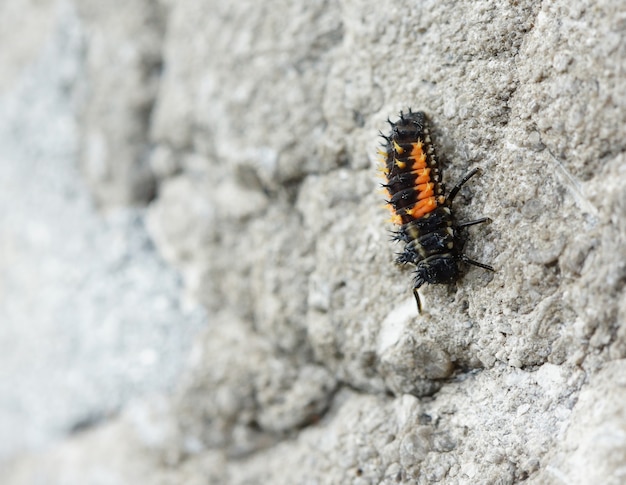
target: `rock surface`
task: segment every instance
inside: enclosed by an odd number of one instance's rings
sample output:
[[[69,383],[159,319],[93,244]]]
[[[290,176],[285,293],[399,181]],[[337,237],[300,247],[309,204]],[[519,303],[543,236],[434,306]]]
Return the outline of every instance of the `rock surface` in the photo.
[[[163,259],[182,274],[186,295],[206,307],[208,321],[172,391],[148,386],[119,403],[122,412],[97,427],[61,439],[44,451],[18,450],[6,459],[1,483],[356,483],[621,483],[626,459],[625,372],[626,360],[626,88],[626,30],[620,1],[580,2],[374,2],[370,0],[237,2],[198,1],[45,3],[10,0],[16,9],[33,12],[30,42],[61,68],[68,62],[84,63],[52,87],[76,102],[77,135],[70,154],[83,175],[73,183],[89,187],[102,212],[149,202],[139,213]],[[410,272],[395,268],[375,173],[376,133],[408,106],[429,113],[449,187],[472,167],[481,166],[484,174],[463,189],[455,204],[460,218],[489,215],[492,225],[471,229],[466,253],[497,268],[493,275],[472,267],[456,285],[422,288],[425,312],[418,316],[410,292]],[[81,48],[68,47],[59,35],[37,41],[42,8],[58,8],[57,32],[67,32],[68,18],[76,16]],[[8,56],[5,80],[30,63]],[[164,283],[154,287],[171,296],[176,289]],[[98,245],[107,245],[106,235],[93,230]],[[12,95],[10,81],[3,81],[4,100]],[[78,317],[66,325],[85,325]]]

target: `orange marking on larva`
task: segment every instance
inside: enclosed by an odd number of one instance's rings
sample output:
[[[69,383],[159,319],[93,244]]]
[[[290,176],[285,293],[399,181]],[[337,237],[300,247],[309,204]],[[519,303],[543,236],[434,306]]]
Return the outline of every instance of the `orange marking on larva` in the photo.
[[[435,197],[429,197],[429,198],[422,200],[415,204],[415,205],[410,211],[410,215],[415,218],[420,218],[434,210],[437,206],[437,203]]]
[[[426,158],[426,156],[423,152],[419,157],[415,158],[412,166],[412,170],[416,170],[421,169],[427,167]]]
[[[413,216],[418,217],[417,212],[421,212],[422,215],[429,212],[438,206],[435,197],[432,196],[418,201],[411,209],[407,210],[407,213]]]
[[[422,200],[425,199],[434,195],[434,184],[432,183],[425,183],[427,184],[423,184],[417,185],[417,187],[416,188],[419,194],[418,195],[418,200]]]
[[[404,170],[406,167],[406,162],[401,161],[396,159],[395,164],[400,170]]]
[[[422,157],[414,162],[411,168],[413,169],[411,170],[417,170],[422,169],[427,167],[426,158],[424,155],[423,157]]]
[[[423,145],[421,140],[415,143],[412,143],[412,147],[411,154],[410,158],[415,159],[419,159],[423,154]]]
[[[396,153],[400,155],[404,153],[404,150],[394,139],[393,143],[394,151],[395,149]]]
[[[417,185],[426,183],[430,182],[430,173],[431,169],[429,168],[423,168],[425,169],[418,170],[414,172],[417,176],[415,183]]]

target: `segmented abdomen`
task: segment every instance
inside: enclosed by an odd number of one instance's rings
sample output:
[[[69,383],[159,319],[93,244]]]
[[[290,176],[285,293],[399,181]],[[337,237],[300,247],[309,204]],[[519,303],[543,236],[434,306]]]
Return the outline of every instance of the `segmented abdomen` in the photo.
[[[391,131],[382,150],[379,151],[384,163],[383,171],[387,180],[384,185],[388,193],[388,202],[392,210],[392,222],[403,225],[427,215],[445,202],[436,155],[432,145],[427,121],[423,112],[413,112],[409,110],[408,114],[400,113],[400,119],[396,122],[390,122]]]

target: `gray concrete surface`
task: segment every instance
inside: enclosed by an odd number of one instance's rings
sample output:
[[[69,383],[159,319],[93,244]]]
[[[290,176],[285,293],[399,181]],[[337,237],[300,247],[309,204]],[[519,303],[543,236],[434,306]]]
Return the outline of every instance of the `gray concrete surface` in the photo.
[[[205,307],[211,323],[198,338],[174,390],[122,405],[120,415],[37,453],[15,455],[0,478],[3,483],[382,483],[622,483],[626,445],[623,374],[626,351],[624,276],[626,256],[625,127],[626,123],[626,29],[621,2],[437,2],[349,0],[305,2],[287,1],[223,3],[212,0],[147,3],[139,1],[109,9],[89,1],[76,8],[88,69],[75,73],[80,168],[95,199],[102,210],[150,201],[145,225],[160,255],[181,273],[186,293]],[[484,173],[460,192],[456,206],[461,219],[485,214],[494,220],[488,227],[471,229],[466,253],[497,268],[493,275],[473,268],[456,285],[422,288],[425,312],[418,317],[410,291],[411,273],[396,267],[375,171],[378,130],[386,130],[386,119],[409,107],[429,113],[448,185],[477,165]],[[94,244],[110,245],[103,234]],[[58,31],[67,31],[63,13]]]

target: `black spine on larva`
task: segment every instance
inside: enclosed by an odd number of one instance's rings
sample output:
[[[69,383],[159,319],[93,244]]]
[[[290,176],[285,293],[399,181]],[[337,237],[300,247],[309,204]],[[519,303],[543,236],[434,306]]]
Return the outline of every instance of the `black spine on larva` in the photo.
[[[392,130],[389,136],[382,135],[386,142],[384,146],[385,161],[387,172],[387,182],[383,185],[388,190],[390,198],[388,202],[394,211],[394,221],[400,225],[400,229],[396,232],[394,239],[406,243],[403,252],[398,255],[397,262],[403,264],[412,264],[416,266],[414,293],[420,311],[421,307],[417,290],[425,283],[450,283],[456,281],[460,275],[459,265],[462,261],[494,271],[491,267],[471,260],[462,254],[465,239],[460,234],[459,227],[451,211],[451,202],[462,185],[479,170],[476,169],[463,179],[450,193],[451,197],[445,198],[435,151],[430,139],[430,132],[424,112],[410,112],[406,114],[400,113],[400,119],[395,122],[389,121]],[[431,204],[423,210],[416,210],[423,199],[429,199]],[[426,164],[416,162],[416,154],[425,156]],[[487,217],[463,225],[484,222],[488,222]],[[431,185],[424,185],[424,180]]]

